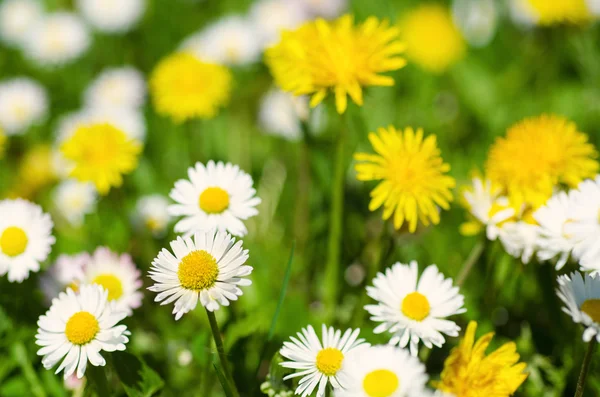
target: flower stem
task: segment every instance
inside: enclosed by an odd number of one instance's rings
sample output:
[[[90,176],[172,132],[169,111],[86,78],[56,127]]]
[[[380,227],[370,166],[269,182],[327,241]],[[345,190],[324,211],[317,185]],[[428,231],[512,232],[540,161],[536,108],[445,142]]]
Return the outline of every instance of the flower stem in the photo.
[[[106,372],[108,369],[108,365],[104,367],[98,367],[89,365],[86,373],[87,377],[91,384],[94,388],[99,396],[106,396],[110,395],[108,384],[108,381],[105,370]]]
[[[236,388],[230,368],[228,364],[224,348],[223,343],[219,329],[214,313],[208,310],[206,310],[211,329],[217,350],[221,364],[222,369],[228,382],[234,397],[239,397],[239,393]]]
[[[460,287],[465,281],[472,269],[479,259],[484,250],[486,241],[484,237],[478,241],[469,254],[469,255],[463,264],[459,273],[456,279],[456,285]]]
[[[583,397],[587,376],[589,372],[591,361],[595,347],[597,343],[595,336],[588,344],[587,350],[582,365],[579,377],[576,388],[575,397]]]

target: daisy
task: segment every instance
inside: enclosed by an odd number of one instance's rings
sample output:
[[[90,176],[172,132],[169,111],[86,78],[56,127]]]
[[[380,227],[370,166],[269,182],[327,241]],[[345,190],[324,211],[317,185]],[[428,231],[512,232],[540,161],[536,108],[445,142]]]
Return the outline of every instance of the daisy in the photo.
[[[441,159],[435,135],[431,135],[424,139],[423,129],[415,131],[409,127],[402,131],[398,131],[391,126],[387,129],[379,128],[378,133],[369,133],[369,139],[377,154],[359,153],[355,154],[355,159],[360,162],[355,166],[358,181],[381,181],[371,193],[370,211],[374,211],[383,206],[383,220],[393,218],[394,228],[399,229],[407,221],[411,233],[415,232],[419,220],[425,225],[440,223],[439,208],[449,209],[449,203],[452,199],[451,188],[455,187],[455,180],[447,174],[451,167]]]
[[[259,61],[262,49],[253,24],[244,18],[239,16],[230,16],[217,21],[200,31],[185,39],[181,46],[181,50],[192,53],[200,59],[219,64],[230,65],[245,65]]]
[[[24,51],[26,56],[40,65],[45,66],[58,66],[69,63],[80,57],[89,48],[91,39],[88,31],[85,25],[82,21],[76,14],[65,12],[57,12],[52,14],[48,14],[33,26],[24,45]]]
[[[195,166],[188,169],[189,180],[182,179],[176,182],[169,196],[177,203],[168,208],[170,216],[184,216],[175,226],[175,232],[184,233],[186,237],[198,230],[210,230],[214,228],[227,231],[236,236],[243,236],[248,232],[243,221],[259,213],[255,207],[261,202],[260,198],[255,197],[256,192],[253,187],[253,181],[251,176],[243,171],[236,165],[220,162],[216,163],[211,160],[205,165],[198,162]]]
[[[107,291],[96,285],[82,285],[77,295],[69,288],[52,301],[52,305],[45,315],[40,316],[38,323],[38,330],[35,343],[41,347],[36,354],[43,356],[42,361],[43,366],[47,369],[51,368],[64,358],[56,370],[56,374],[64,369],[64,377],[67,378],[74,373],[81,379],[84,375],[88,361],[94,366],[104,366],[107,361],[100,355],[101,351],[112,352],[116,350],[123,351],[128,340],[129,331],[125,325],[117,325],[120,321],[126,317],[126,313],[116,311],[107,299]]]
[[[464,337],[458,347],[454,348],[445,362],[440,381],[434,382],[434,386],[442,391],[458,397],[479,397],[483,396],[508,397],[514,394],[519,387],[526,379],[528,374],[524,372],[527,364],[518,362],[520,357],[516,350],[516,344],[509,341],[493,352],[486,356],[485,352],[495,334],[491,331],[475,341],[476,322],[471,321],[468,326]]]
[[[139,289],[142,286],[141,273],[136,267],[129,254],[118,254],[105,247],[98,247],[91,256],[89,261],[85,266],[83,270],[83,277],[79,280],[81,284],[97,284],[103,287],[108,293],[107,297],[109,302],[114,302],[115,310],[126,313],[128,316],[132,314],[133,310],[141,306],[141,302],[143,295]]]
[[[433,73],[442,73],[458,61],[463,58],[466,51],[466,45],[460,32],[453,22],[449,8],[436,4],[425,4],[412,9],[403,17],[399,23],[401,38],[406,45],[406,57],[424,69]]]
[[[5,0],[0,5],[0,39],[7,44],[14,46],[22,45],[25,40],[29,31],[43,15],[43,10],[40,2],[33,0]]]
[[[563,311],[572,317],[573,321],[578,324],[582,324],[585,328],[583,335],[584,342],[589,342],[594,338],[600,342],[600,273],[593,274],[574,272],[569,275],[562,275],[557,278],[559,286],[557,290],[557,294],[564,304]]]
[[[593,180],[587,180],[582,182],[577,189],[571,191],[572,199],[572,208],[570,220],[565,226],[565,233],[572,238],[575,243],[572,252],[574,257],[579,263],[583,270],[600,270],[600,175]]]
[[[256,33],[259,39],[259,43],[263,48],[274,44],[279,40],[282,31],[296,28],[303,22],[309,18],[306,7],[300,1],[294,0],[261,0],[254,3],[250,9],[249,14],[251,21],[255,27]],[[330,0],[334,2],[337,0]]]
[[[28,201],[21,199],[7,200],[0,201],[0,275],[8,274],[8,281],[13,282],[21,282],[28,277],[30,271],[37,272],[40,268],[40,262],[46,260],[55,241],[52,231],[53,223],[49,215],[43,212],[41,207]]]
[[[87,22],[99,31],[112,34],[122,34],[132,29],[139,21],[143,15],[146,7],[146,0],[77,0],[77,8]]]
[[[63,117],[60,121],[57,130],[57,141],[62,142],[73,136],[79,128],[95,124],[99,124],[108,123],[120,130],[129,138],[140,142],[144,142],[146,133],[146,127],[144,117],[141,111],[137,109],[124,106],[92,106],[69,114]]]
[[[369,17],[364,23],[355,25],[352,15],[345,15],[334,21],[319,19],[304,24],[294,31],[284,31],[279,42],[265,51],[265,60],[276,82],[284,91],[299,95],[312,95],[310,103],[311,107],[317,106],[327,95],[329,91],[334,92],[337,113],[344,113],[347,107],[347,95],[360,107],[363,103],[363,95],[362,88],[366,86],[393,86],[394,80],[390,77],[379,74],[402,68],[407,63],[400,55],[404,50],[404,46],[399,40],[399,30],[395,27],[391,27],[387,21],[380,22],[376,17]]]
[[[499,238],[506,252],[513,257],[521,260],[525,264],[529,263],[538,246],[540,227],[536,224],[525,221],[517,221],[515,222],[508,222],[504,224],[500,230]]]
[[[578,131],[575,124],[562,117],[553,115],[542,115],[537,117],[526,119],[512,126],[507,132],[506,137],[497,138],[490,150],[486,164],[486,176],[503,188],[510,200],[517,208],[526,205],[536,209],[545,203],[552,195],[555,187],[562,183],[574,188],[583,180],[594,176],[600,167],[597,160],[598,154],[593,145],[589,143],[587,135]]]
[[[339,376],[344,385],[343,389],[335,389],[335,397],[420,397],[428,378],[424,366],[417,358],[412,356],[404,349],[388,345],[379,345],[356,350],[349,354],[343,364]]]
[[[154,195],[144,196],[139,199],[136,205],[135,214],[135,222],[147,229],[155,236],[159,236],[164,235],[171,218],[168,212],[169,200],[165,197],[155,193]]]
[[[337,17],[341,15],[348,7],[348,0],[299,0],[299,2],[304,8],[309,16],[309,20],[316,17],[322,17],[326,19],[332,19]]]
[[[457,336],[460,329],[454,322],[446,319],[450,316],[466,312],[464,306],[464,297],[459,292],[458,287],[453,287],[452,279],[446,278],[440,273],[435,265],[429,265],[418,280],[418,266],[416,261],[411,261],[409,265],[397,263],[383,273],[378,273],[373,282],[374,286],[367,287],[367,294],[379,303],[365,306],[366,310],[371,314],[371,320],[382,323],[373,331],[377,334],[387,331],[392,334],[389,344],[405,347],[410,343],[410,351],[415,356],[418,351],[418,344],[420,340],[430,349],[434,345],[441,348],[445,341],[443,334],[450,336]]]
[[[307,122],[309,115],[308,99],[305,97],[297,97],[280,90],[273,89],[264,95],[261,100],[259,114],[259,122],[261,126],[267,133],[280,136],[292,141],[296,141],[302,138],[301,122]]]
[[[147,289],[159,293],[154,300],[162,305],[174,302],[173,313],[177,321],[186,313],[194,309],[199,301],[210,312],[217,310],[222,306],[229,306],[230,302],[238,299],[243,293],[239,287],[251,285],[251,281],[245,278],[251,274],[253,268],[244,264],[249,257],[248,250],[243,249],[241,240],[236,242],[232,236],[224,232],[212,230],[207,232],[198,232],[192,237],[184,238],[179,237],[170,243],[174,254],[163,248],[152,263],[149,276],[156,283]]]
[[[204,62],[191,53],[179,52],[170,55],[160,61],[151,74],[149,85],[156,113],[171,117],[175,122],[180,123],[190,119],[209,119],[214,117],[220,108],[224,106],[229,102],[232,80],[231,72],[225,67],[217,64]]]
[[[28,78],[23,77],[19,77],[0,82],[0,125],[4,130],[7,135],[15,135],[25,133],[32,125],[39,124],[47,114],[48,108],[48,99],[45,89],[37,82]]]
[[[467,40],[469,44],[475,47],[483,47],[489,44],[495,35],[498,26],[499,18],[499,10],[494,0],[458,0],[453,3],[452,10],[452,17],[463,36]]]
[[[97,192],[93,184],[86,182],[80,182],[76,180],[70,179],[60,183],[55,189],[53,195],[53,200],[54,206],[59,214],[70,224],[76,227],[82,226],[85,215],[92,213],[95,209],[97,200]]]
[[[126,108],[135,110],[143,106],[145,101],[146,91],[146,85],[144,77],[141,72],[133,67],[127,66],[126,67],[108,68],[102,71],[89,85],[84,94],[84,101],[87,106],[93,108]]]
[[[85,265],[89,262],[90,258],[89,254],[85,253],[81,253],[72,255],[61,254],[56,260],[53,265],[48,268],[40,279],[40,287],[45,296],[47,302],[50,302],[68,287],[77,292],[79,282],[83,277],[83,270]]]
[[[281,355],[288,360],[279,364],[285,368],[289,368],[299,371],[286,376],[284,380],[297,377],[301,377],[295,393],[304,397],[311,395],[318,386],[316,397],[321,397],[325,395],[326,388],[329,383],[335,388],[345,387],[345,384],[341,384],[338,375],[346,360],[346,356],[352,352],[370,346],[361,339],[357,339],[360,331],[359,329],[347,329],[342,336],[341,331],[322,325],[322,340],[319,339],[313,327],[309,326],[297,334],[297,338],[291,337],[291,342],[285,342],[280,351]]]

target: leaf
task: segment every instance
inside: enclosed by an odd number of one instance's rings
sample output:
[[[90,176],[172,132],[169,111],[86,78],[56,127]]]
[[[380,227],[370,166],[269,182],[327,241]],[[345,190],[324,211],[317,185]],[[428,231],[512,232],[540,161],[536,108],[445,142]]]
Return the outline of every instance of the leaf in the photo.
[[[44,390],[31,363],[28,356],[26,348],[22,342],[15,342],[11,347],[11,351],[13,359],[17,362],[29,384],[29,387],[32,395],[36,397],[46,397],[47,395]]]
[[[132,354],[125,352],[119,352],[112,355],[113,365],[126,393],[130,397],[150,397],[164,386],[164,382],[157,373],[153,370],[141,359]]]

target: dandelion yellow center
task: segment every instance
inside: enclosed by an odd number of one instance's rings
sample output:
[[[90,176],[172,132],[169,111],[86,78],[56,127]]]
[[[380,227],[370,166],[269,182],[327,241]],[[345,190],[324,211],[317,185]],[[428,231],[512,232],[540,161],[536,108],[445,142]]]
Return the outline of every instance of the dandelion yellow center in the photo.
[[[209,187],[200,194],[199,200],[199,205],[201,209],[205,212],[209,214],[217,214],[221,213],[226,210],[229,206],[229,194],[224,190],[218,187]]]
[[[27,246],[28,242],[28,238],[25,232],[19,227],[13,226],[6,228],[0,237],[0,248],[3,253],[8,256],[13,257],[17,256],[23,253]]]
[[[599,323],[600,323],[600,299],[589,299],[585,301],[584,302],[581,307],[581,310],[589,316],[594,322]]]
[[[363,381],[363,388],[366,394],[370,397],[390,397],[399,387],[399,380],[396,374],[391,371],[384,369],[378,369],[367,374]]]
[[[98,321],[91,313],[84,311],[80,311],[71,316],[66,325],[65,334],[70,342],[77,345],[83,345],[88,343],[93,340],[96,335],[100,330]]]
[[[342,352],[338,349],[334,348],[327,348],[322,350],[317,354],[316,365],[317,369],[322,373],[327,376],[333,376],[340,370],[344,356]]]
[[[118,299],[123,295],[123,287],[121,282],[119,278],[112,274],[99,274],[92,282],[93,284],[97,284],[101,286],[108,291],[108,300],[110,301]]]
[[[195,251],[192,251],[181,260],[177,274],[182,287],[191,290],[199,291],[211,288],[216,282],[219,272],[218,266],[215,258],[210,254],[203,250],[199,250]]]
[[[428,299],[422,294],[418,292],[410,293],[403,299],[401,309],[403,314],[407,317],[414,320],[418,321],[422,321],[429,315],[430,311],[430,305]]]

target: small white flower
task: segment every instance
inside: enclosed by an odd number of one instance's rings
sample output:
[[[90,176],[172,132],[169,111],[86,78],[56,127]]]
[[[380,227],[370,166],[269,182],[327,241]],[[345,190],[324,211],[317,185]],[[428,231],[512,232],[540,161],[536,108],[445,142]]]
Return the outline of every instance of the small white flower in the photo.
[[[140,20],[146,8],[146,0],[77,0],[77,6],[83,17],[96,29],[102,32],[114,34],[119,34],[124,33],[132,29]]]
[[[133,67],[121,67],[117,68],[108,68],[101,72],[90,84],[84,94],[84,101],[87,107],[94,108],[126,108],[135,110],[143,106],[145,101],[146,89],[146,85],[143,74]]]
[[[244,172],[236,165],[220,162],[216,163],[211,160],[206,166],[198,162],[195,166],[188,169],[189,180],[178,180],[169,195],[177,204],[169,206],[169,214],[173,216],[184,216],[175,226],[175,232],[190,236],[196,231],[204,231],[214,229],[225,230],[236,236],[243,236],[248,232],[243,222],[258,213],[256,206],[261,202],[260,198],[255,197],[256,192],[253,187],[253,181],[250,175]]]
[[[7,200],[0,201],[0,275],[8,274],[8,281],[13,282],[21,282],[28,277],[30,271],[35,272],[39,271],[41,262],[46,260],[55,241],[52,231],[53,223],[49,215],[43,212],[39,206],[23,199]]]
[[[388,345],[380,345],[357,350],[349,354],[342,367],[339,378],[344,382],[344,388],[335,390],[335,397],[372,397],[376,396],[397,397],[423,397],[422,393],[428,378],[424,366],[417,358],[410,355],[407,350]]]
[[[245,278],[251,274],[253,268],[244,264],[249,257],[248,250],[243,249],[241,240],[236,242],[232,236],[224,232],[211,231],[196,233],[193,238],[178,238],[170,243],[174,254],[163,248],[152,263],[148,276],[156,282],[148,290],[159,293],[154,300],[162,305],[174,302],[173,313],[177,321],[186,313],[194,309],[199,301],[209,312],[217,310],[222,306],[229,306],[230,302],[238,299],[244,292],[238,287],[251,285],[251,281]]]
[[[97,192],[95,186],[91,183],[77,181],[77,180],[70,179],[60,183],[55,189],[53,196],[54,207],[72,226],[79,227],[83,224],[84,216],[94,211],[97,200]]]
[[[0,126],[8,136],[25,133],[32,125],[40,123],[47,113],[48,107],[48,101],[46,91],[40,84],[33,80],[22,77],[4,81],[0,83]]]
[[[467,41],[472,45],[476,47],[483,47],[490,43],[494,36],[498,25],[498,12],[495,0],[454,0],[452,8],[453,20]]]
[[[359,329],[347,329],[342,336],[341,331],[322,325],[322,340],[320,340],[311,325],[297,333],[297,337],[291,337],[291,342],[285,342],[280,351],[281,355],[290,361],[281,362],[282,367],[294,369],[298,371],[285,377],[284,380],[297,377],[302,377],[294,394],[304,397],[311,395],[318,386],[316,397],[324,396],[327,384],[331,383],[334,388],[346,387],[346,383],[340,382],[338,375],[349,353],[369,346],[364,343],[364,339],[357,339],[360,331]]]
[[[322,17],[326,19],[333,19],[339,16],[347,9],[348,5],[348,0],[298,0],[301,6],[305,9],[307,14],[309,15],[309,19],[313,19],[317,17]]]
[[[514,23],[523,27],[528,28],[533,26],[538,23],[539,17],[537,12],[529,2],[529,0],[509,0],[509,13],[511,18]]]
[[[522,221],[505,223],[500,230],[499,238],[506,252],[510,255],[521,260],[525,264],[529,263],[537,247],[539,240],[539,231],[540,229],[538,225]]]
[[[164,234],[171,219],[170,215],[168,213],[169,202],[167,198],[158,194],[145,196],[139,199],[136,205],[135,221],[138,225],[148,229],[156,236],[160,236]]]
[[[589,11],[592,15],[596,16],[600,16],[600,0],[586,0],[586,4]]]
[[[75,14],[66,12],[56,12],[58,13],[48,14],[33,26],[24,44],[24,51],[26,56],[40,65],[45,66],[59,66],[73,61],[83,55],[90,45],[90,36],[86,27],[79,17]]]
[[[43,10],[39,1],[33,0],[5,0],[0,5],[0,39],[10,45],[17,46],[23,44],[31,28],[42,16]]]
[[[276,43],[279,39],[282,30],[291,30],[297,27],[309,18],[306,10],[300,2],[293,0],[261,0],[253,4],[250,10],[250,16],[256,28],[263,47],[267,47]]]
[[[429,349],[434,345],[440,348],[445,342],[444,334],[451,336],[458,336],[460,327],[446,317],[466,312],[464,306],[464,297],[459,292],[459,288],[453,286],[452,278],[444,278],[435,265],[427,266],[419,280],[417,261],[411,261],[409,265],[397,263],[383,273],[378,273],[373,282],[374,286],[367,287],[367,294],[379,303],[364,307],[371,314],[371,321],[382,322],[375,328],[374,333],[392,332],[389,344],[405,347],[410,344],[410,350],[413,355],[418,354],[418,344],[421,340]]]
[[[43,356],[42,361],[44,368],[50,369],[65,357],[55,372],[58,373],[64,369],[65,380],[76,371],[76,376],[81,379],[84,375],[88,361],[94,366],[104,366],[107,361],[100,355],[101,351],[123,351],[128,340],[129,333],[125,325],[116,325],[125,317],[127,313],[115,311],[113,305],[107,301],[107,291],[96,285],[82,285],[77,295],[69,288],[52,301],[52,305],[45,315],[40,316],[38,323],[38,332],[36,336],[36,344],[41,347],[36,354]]]
[[[259,113],[259,121],[262,128],[268,133],[280,136],[292,141],[297,141],[302,137],[301,122],[308,119],[309,113],[308,98],[304,97],[297,97],[289,93],[284,92],[278,89],[272,89],[264,95],[261,101]]]
[[[600,270],[600,176],[596,176],[595,180],[586,180],[580,183],[577,189],[571,191],[572,203],[571,221],[565,227],[565,232],[576,242],[572,253],[574,258],[578,260],[583,270]]]
[[[83,277],[83,270],[85,265],[89,262],[90,258],[89,254],[85,253],[70,255],[63,254],[59,256],[54,264],[46,270],[40,281],[40,286],[44,294],[47,301],[50,302],[68,287],[75,289],[79,282]]]
[[[591,275],[586,273],[582,276],[580,272],[574,272],[569,275],[565,275],[559,276],[557,280],[559,285],[557,292],[558,296],[564,303],[563,311],[571,316],[574,322],[583,324],[586,328],[583,334],[583,341],[590,342],[594,337],[600,343],[600,274]]]

